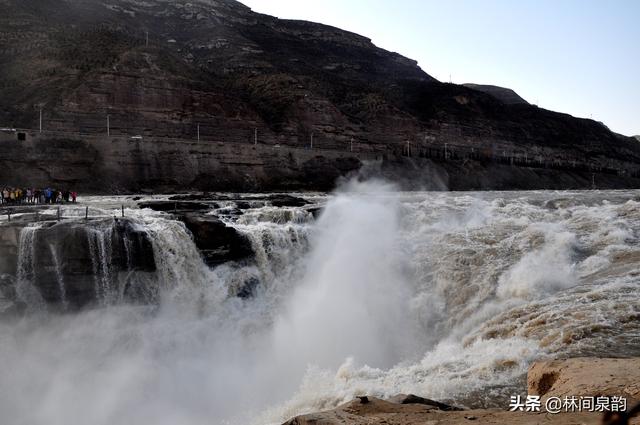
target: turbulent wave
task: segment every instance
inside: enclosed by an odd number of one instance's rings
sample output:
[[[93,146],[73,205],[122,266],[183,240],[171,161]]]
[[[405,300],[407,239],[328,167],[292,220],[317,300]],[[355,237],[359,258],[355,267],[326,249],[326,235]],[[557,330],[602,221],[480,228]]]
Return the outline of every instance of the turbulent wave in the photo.
[[[296,414],[328,408],[361,394],[385,396],[409,392],[470,406],[506,406],[508,393],[521,392],[522,379],[531,361],[546,357],[588,355],[622,356],[640,355],[640,294],[638,261],[640,257],[640,205],[634,192],[402,193],[383,183],[352,184],[329,196],[312,197],[324,210],[316,221],[306,208],[277,208],[257,203],[239,216],[226,216],[227,223],[248,236],[255,251],[255,261],[206,268],[184,225],[148,210],[127,210],[152,237],[161,302],[156,306],[111,304],[79,313],[35,315],[0,320],[0,407],[8,422],[18,424],[212,424],[279,423]],[[23,296],[28,297],[30,229],[21,236]],[[237,286],[251,277],[260,282],[254,298],[233,297]],[[109,250],[96,240],[96,259]],[[97,286],[106,271],[98,267]]]

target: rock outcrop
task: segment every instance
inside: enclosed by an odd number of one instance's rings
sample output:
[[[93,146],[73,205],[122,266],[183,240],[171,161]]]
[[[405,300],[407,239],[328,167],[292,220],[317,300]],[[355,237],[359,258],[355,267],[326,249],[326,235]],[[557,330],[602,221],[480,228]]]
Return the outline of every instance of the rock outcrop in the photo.
[[[313,189],[330,191],[339,177],[357,171],[362,165],[362,160],[382,158],[374,153],[355,156],[347,152],[323,151],[262,145],[167,140],[148,137],[142,141],[133,141],[125,137],[71,136],[51,139],[36,132],[30,132],[24,141],[9,140],[0,135],[0,182],[17,186],[24,186],[74,188],[82,192],[103,193],[159,192],[172,193],[194,190],[254,192],[252,191]],[[166,209],[175,206],[167,204]]]
[[[399,395],[387,401],[372,397],[359,397],[332,410],[300,416],[290,420],[284,425],[379,425],[386,424],[409,425],[459,425],[472,423],[489,424],[537,425],[542,424],[585,424],[594,425],[598,424],[635,425],[640,424],[640,418],[634,418],[629,421],[625,414],[611,413],[567,411],[556,414],[550,414],[544,411],[534,412],[508,411],[509,400],[505,400],[505,409],[462,410],[414,395]],[[620,359],[577,358],[573,359],[537,362],[532,365],[528,373],[528,395],[541,395],[544,401],[547,397],[584,396],[614,396],[627,398],[627,409],[630,413],[640,398],[640,358]],[[636,408],[634,415],[639,413],[640,409]]]
[[[399,404],[406,404],[421,405],[428,406],[431,410],[452,411],[460,411],[465,410],[458,407],[445,404],[434,400],[428,399],[418,396],[411,394],[399,394],[387,400],[392,403]]]
[[[132,301],[147,301],[154,296],[155,289],[144,286],[143,282],[135,278],[141,274],[155,271],[154,251],[148,235],[129,219],[91,219],[87,221],[40,222],[36,223],[15,221],[0,225],[0,288],[5,298],[14,300],[21,304],[36,304],[40,302],[66,309],[76,309],[89,305],[127,300]]]
[[[537,362],[532,365],[528,373],[528,393],[543,396],[543,398],[553,397],[580,396],[607,396],[626,397],[631,405],[640,402],[640,358],[621,359],[615,358],[572,358],[572,359]]]
[[[137,205],[141,208],[148,208],[156,211],[169,212],[178,220],[182,221],[193,236],[194,242],[208,266],[213,267],[231,261],[239,261],[251,258],[254,254],[250,240],[245,236],[232,227],[228,226],[210,211],[222,201],[226,200],[229,196],[221,195],[191,194],[189,195],[177,195],[166,201],[155,201],[141,202]],[[301,199],[284,195],[273,195],[275,200],[284,203],[294,203],[307,202]],[[243,214],[238,208],[237,214]]]
[[[468,83],[466,84],[462,84],[466,87],[489,94],[499,100],[503,103],[509,105],[524,104],[528,105],[529,103],[524,99],[517,94],[514,90],[507,88],[491,85],[484,85]]]
[[[250,240],[235,229],[228,226],[215,216],[192,213],[178,214],[178,217],[192,234],[196,245],[204,258],[206,264],[212,267],[231,261],[239,261],[251,258],[254,254]]]
[[[471,185],[454,183],[472,181],[478,173],[491,174],[493,165],[508,166],[498,182],[486,178],[482,189],[519,188],[536,183],[524,182],[516,170],[541,170],[554,175],[537,185],[541,189],[573,172],[578,188],[592,187],[591,174],[605,174],[610,187],[640,187],[640,146],[635,139],[616,135],[600,123],[549,111],[505,98],[505,92],[440,83],[419,68],[414,61],[376,47],[369,39],[340,29],[309,22],[282,20],[256,13],[234,0],[196,0],[189,2],[114,0],[35,1],[5,0],[0,3],[0,124],[17,128],[37,128],[42,108],[44,133],[0,133],[0,181],[7,184],[73,186],[84,191],[105,192],[212,190],[261,191],[301,189],[330,190],[337,178],[359,169],[366,161],[377,160],[403,167],[412,180],[420,180],[432,163],[444,170],[454,189],[469,189]]]
[[[424,404],[398,404],[372,397],[367,397],[365,403],[360,397],[333,410],[299,416],[288,421],[283,425],[381,425],[386,424],[409,425],[452,425],[485,424],[502,425],[506,424],[515,425],[536,425],[543,424],[557,425],[576,424],[595,425],[600,423],[598,415],[583,413],[571,413],[556,415],[549,415],[541,413],[510,412],[498,409],[451,411],[443,411]]]

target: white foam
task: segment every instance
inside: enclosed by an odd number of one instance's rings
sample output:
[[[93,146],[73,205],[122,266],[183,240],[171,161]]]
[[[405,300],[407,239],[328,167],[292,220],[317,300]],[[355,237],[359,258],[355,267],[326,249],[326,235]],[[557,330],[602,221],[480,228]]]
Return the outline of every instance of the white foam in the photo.
[[[316,194],[313,199],[327,204],[318,222],[311,222],[305,209],[278,209],[257,205],[239,219],[225,219],[250,238],[258,256],[252,264],[227,264],[210,271],[204,264],[184,225],[151,210],[125,210],[152,239],[158,267],[156,278],[162,289],[160,307],[113,305],[73,315],[27,316],[18,321],[0,321],[0,409],[8,422],[50,425],[152,423],[156,424],[279,423],[297,414],[329,408],[363,393],[385,397],[403,392],[465,404],[487,402],[504,407],[505,388],[513,392],[532,360],[546,356],[588,354],[637,355],[639,327],[632,319],[640,310],[638,272],[640,214],[630,192],[568,193],[398,193],[387,184],[369,182],[362,184],[350,183],[328,198]],[[256,297],[244,300],[229,296],[249,278],[261,279]],[[96,207],[108,210],[122,199],[95,199]]]

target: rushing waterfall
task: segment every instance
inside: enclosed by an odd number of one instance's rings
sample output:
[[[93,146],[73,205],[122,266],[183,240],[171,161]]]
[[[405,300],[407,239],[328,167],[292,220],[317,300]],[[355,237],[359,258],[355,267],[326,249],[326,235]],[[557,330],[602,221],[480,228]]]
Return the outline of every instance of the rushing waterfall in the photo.
[[[68,310],[68,302],[66,296],[66,291],[63,273],[62,270],[62,265],[58,256],[56,248],[53,244],[49,244],[50,253],[55,267],[55,272],[59,289],[59,295],[62,306],[64,310]]]
[[[214,298],[211,302],[216,305],[226,298],[226,292],[217,280],[213,278],[213,273],[203,262],[200,254],[183,224],[175,221],[152,217],[146,219],[146,230],[150,233],[156,261],[158,285],[167,298],[189,300],[193,300],[203,296],[203,291]]]
[[[88,229],[87,234],[92,261],[94,268],[95,292],[96,290],[97,298],[102,304],[110,304],[116,301],[119,295],[119,290],[114,287],[114,279],[111,272],[112,236],[112,227],[108,226],[104,229]]]
[[[89,308],[74,314],[23,317],[19,322],[0,321],[0,395],[0,409],[8,422],[54,425],[132,423],[176,424],[277,424],[297,414],[329,408],[363,393],[384,397],[406,392],[469,406],[504,406],[509,394],[521,388],[527,368],[534,359],[583,355],[640,356],[640,269],[640,205],[637,192],[398,193],[385,184],[354,184],[329,196],[310,195],[312,206],[277,208],[256,200],[238,213],[231,198],[210,211],[250,239],[255,257],[208,268],[186,227],[172,215],[148,210],[127,210],[136,232],[143,232],[151,242],[156,269],[135,273],[134,241],[124,241],[121,255],[110,226],[95,227],[88,236],[95,285],[104,301],[102,308]],[[34,280],[34,228],[25,228],[20,237],[20,272],[23,298],[36,288],[26,284]],[[148,303],[128,303],[118,294],[134,285],[155,292]],[[238,297],[247,281],[256,288],[251,297]],[[320,208],[322,212],[316,220],[309,212]]]
[[[310,213],[298,208],[276,208],[267,206],[248,211],[235,222],[228,223],[250,238],[255,256],[255,261],[259,280],[263,283],[263,291],[267,291],[273,294],[286,293],[288,288],[283,286],[298,280],[300,271],[300,259],[309,250],[309,237],[312,229],[313,217]]]
[[[22,229],[20,233],[16,286],[16,292],[18,299],[22,302],[31,310],[42,311],[46,309],[45,303],[40,293],[34,283],[36,278],[35,265],[36,260],[35,247],[36,234],[39,228],[38,226],[27,226]]]

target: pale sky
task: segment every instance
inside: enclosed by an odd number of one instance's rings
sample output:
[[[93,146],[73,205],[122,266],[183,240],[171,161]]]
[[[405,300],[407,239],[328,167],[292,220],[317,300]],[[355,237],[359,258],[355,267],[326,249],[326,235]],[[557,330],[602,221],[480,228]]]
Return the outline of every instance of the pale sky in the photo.
[[[627,135],[640,135],[640,0],[319,0],[240,0],[255,11],[284,18],[309,20],[334,26],[369,37],[378,46],[417,60],[424,71],[442,81],[449,81],[450,75],[454,83],[494,84],[511,88],[527,100],[544,108],[602,121],[614,131]]]

